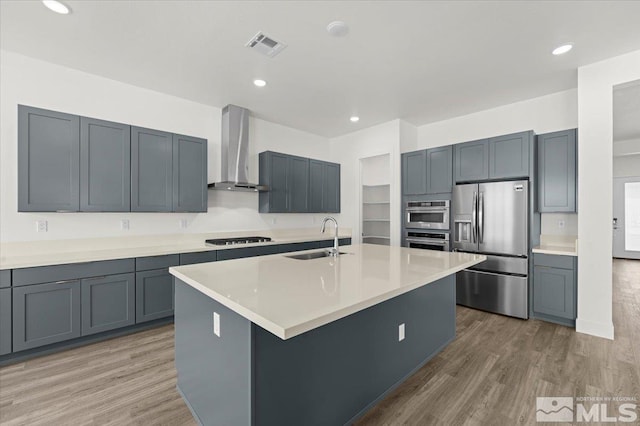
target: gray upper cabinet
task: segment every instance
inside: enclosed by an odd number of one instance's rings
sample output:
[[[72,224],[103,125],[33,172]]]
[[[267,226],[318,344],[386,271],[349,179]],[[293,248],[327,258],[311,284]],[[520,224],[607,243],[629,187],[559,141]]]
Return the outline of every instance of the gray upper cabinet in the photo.
[[[300,157],[288,156],[287,179],[288,212],[295,213],[304,213],[308,211],[308,198],[309,176],[309,159]]]
[[[268,151],[259,154],[259,179],[260,185],[269,185],[269,191],[259,193],[259,211],[262,213],[283,213],[288,211],[287,173],[288,161],[288,155]]]
[[[529,176],[530,148],[532,145],[533,132],[528,131],[519,133],[490,138],[489,143],[489,179],[523,178]]]
[[[71,280],[59,282],[47,283],[13,288],[13,351],[16,352],[62,341],[81,336],[81,319],[80,280]]]
[[[18,211],[79,211],[79,173],[80,151],[79,129],[80,121],[78,116],[19,105],[18,110]]]
[[[538,154],[538,175],[537,179],[538,201],[538,212],[577,212],[576,190],[577,172],[577,153],[576,148],[577,132],[576,128],[568,130],[539,135],[537,144]]]
[[[308,212],[314,212],[333,213],[340,212],[340,165],[318,160],[309,160],[309,171]]]
[[[454,145],[454,169],[455,181],[459,182],[485,180],[489,178],[489,139],[481,140]]]
[[[81,117],[80,122],[80,211],[118,212],[123,211],[130,211],[131,167],[131,161],[130,126],[91,118]]]
[[[427,191],[427,158],[426,156],[428,151],[424,150],[406,153],[402,155],[402,177],[403,195],[414,195],[425,194]]]
[[[135,324],[135,274],[129,272],[128,274],[112,275],[101,277],[82,279],[81,288],[82,335],[88,335]]]
[[[203,139],[180,135],[173,135],[173,211],[182,212],[207,212],[208,196],[207,189],[207,140]]]
[[[170,133],[136,127],[132,127],[131,132],[131,211],[162,212],[172,211],[173,207],[173,135]]]
[[[452,146],[443,146],[445,147],[433,148],[426,150],[426,193],[430,194],[445,193],[452,193],[453,175],[452,170],[453,164],[452,159],[453,151]]]

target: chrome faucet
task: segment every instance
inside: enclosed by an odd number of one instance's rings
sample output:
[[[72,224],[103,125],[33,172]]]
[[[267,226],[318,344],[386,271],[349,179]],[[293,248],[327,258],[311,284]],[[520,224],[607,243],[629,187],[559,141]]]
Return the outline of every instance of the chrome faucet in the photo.
[[[325,217],[323,220],[321,232],[324,233],[325,231],[326,223],[329,221],[333,221],[333,222],[335,226],[334,247],[331,249],[329,249],[329,254],[332,256],[336,257],[339,255],[339,251],[338,228],[338,224],[335,218],[331,217]]]

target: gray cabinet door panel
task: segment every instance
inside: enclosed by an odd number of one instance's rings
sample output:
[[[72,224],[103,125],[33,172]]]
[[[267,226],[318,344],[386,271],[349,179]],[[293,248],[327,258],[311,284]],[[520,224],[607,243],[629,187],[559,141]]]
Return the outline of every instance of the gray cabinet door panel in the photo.
[[[576,129],[556,132],[538,136],[538,212],[577,212],[576,196],[577,164],[576,141]]]
[[[267,151],[259,154],[259,165],[260,185],[269,185],[269,191],[265,192],[260,192],[259,197],[260,203],[259,207],[261,213],[284,213],[288,211],[288,205],[289,201],[287,183],[288,155]]]
[[[402,168],[403,190],[403,195],[416,195],[425,194],[427,191],[427,163],[426,150],[419,151],[402,154]]]
[[[172,255],[150,256],[148,257],[136,258],[136,266],[135,270],[138,271],[150,270],[155,269],[166,268],[180,265],[180,260],[178,254],[174,254]]]
[[[135,270],[135,259],[119,259],[114,260],[89,262],[27,268],[17,269],[13,270],[13,286],[19,286],[63,280],[70,280],[114,274],[132,272]]]
[[[131,163],[130,126],[90,118],[82,117],[80,123],[80,151],[81,155],[80,168],[80,211],[130,211]]]
[[[147,129],[131,127],[131,211],[166,212],[173,210],[173,134]]]
[[[136,273],[136,323],[144,322],[166,317],[173,315],[174,305],[174,288],[173,277],[165,268],[161,269],[141,272]]]
[[[58,283],[49,283],[12,288],[13,296],[13,351],[16,352],[66,340],[81,336],[80,280]]]
[[[0,270],[0,288],[6,287],[10,287],[11,285],[11,270]]]
[[[203,139],[179,135],[173,135],[173,211],[182,212],[207,212],[207,141]]]
[[[290,156],[288,163],[287,177],[288,201],[288,212],[297,213],[305,213],[308,209],[309,168],[309,158],[296,157]]]
[[[322,212],[324,211],[323,196],[324,192],[325,172],[325,162],[317,160],[309,160],[309,191],[308,189],[309,202],[308,211],[313,213]]]
[[[322,198],[323,202],[323,212],[332,213],[340,213],[340,184],[341,168],[340,164],[334,163],[325,163],[324,170],[324,175],[323,194]]]
[[[135,277],[133,273],[84,279],[81,281],[82,331],[83,336],[131,325],[135,323]]]
[[[0,355],[5,355],[12,352],[12,312],[11,313],[12,305],[12,290],[9,288],[0,289]]]
[[[78,116],[18,105],[18,211],[79,211],[79,166],[80,158],[79,125],[80,121]]]
[[[452,146],[444,146],[446,147],[433,148],[426,151],[426,191],[428,194],[447,193],[452,193],[453,175],[453,159],[452,161],[453,151]]]
[[[573,270],[535,266],[534,269],[534,312],[570,319],[575,319],[576,315],[575,304],[575,276]]]
[[[489,163],[490,167],[489,174],[489,179],[508,178],[520,178],[529,176],[529,171],[531,132],[523,132],[515,134],[506,135],[489,139]]]
[[[456,182],[475,181],[488,179],[489,175],[489,141],[486,139],[454,145],[454,174]]]

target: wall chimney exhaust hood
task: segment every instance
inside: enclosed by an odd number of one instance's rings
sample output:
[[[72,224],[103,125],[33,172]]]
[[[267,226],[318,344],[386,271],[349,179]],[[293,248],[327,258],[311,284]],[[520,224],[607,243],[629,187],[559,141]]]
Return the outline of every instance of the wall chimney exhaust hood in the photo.
[[[249,137],[249,110],[233,105],[228,105],[222,109],[222,120],[221,149],[222,153],[221,160],[222,182],[212,183],[208,185],[208,189],[250,192],[269,191],[267,186],[249,183],[247,178],[248,172],[248,161],[249,153],[248,149]]]

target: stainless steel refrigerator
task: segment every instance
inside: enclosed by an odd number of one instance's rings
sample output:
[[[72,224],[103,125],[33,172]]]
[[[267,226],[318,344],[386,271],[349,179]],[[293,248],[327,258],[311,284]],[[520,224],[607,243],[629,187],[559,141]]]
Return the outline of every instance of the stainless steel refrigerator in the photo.
[[[487,261],[458,273],[456,278],[457,284],[457,304],[526,319],[528,316],[528,180],[455,185],[452,202],[454,226],[453,245],[454,251],[480,253],[487,255]]]

